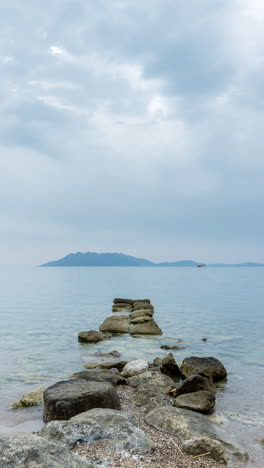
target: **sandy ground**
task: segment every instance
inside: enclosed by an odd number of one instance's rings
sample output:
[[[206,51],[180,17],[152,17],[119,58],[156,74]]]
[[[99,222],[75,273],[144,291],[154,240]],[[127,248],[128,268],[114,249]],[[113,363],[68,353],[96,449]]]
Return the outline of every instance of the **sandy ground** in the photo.
[[[182,452],[177,438],[163,432],[161,432],[146,424],[141,410],[133,405],[133,394],[135,390],[128,386],[121,386],[116,388],[120,397],[122,409],[123,410],[132,414],[138,422],[138,426],[150,437],[155,444],[156,448],[154,452],[150,454],[144,455],[135,454],[125,450],[121,453],[115,452],[111,447],[111,441],[99,441],[93,445],[83,444],[77,446],[74,450],[78,455],[100,464],[103,460],[109,463],[109,467],[136,468],[201,468],[223,468],[225,465],[214,462],[209,456],[201,456],[198,458],[194,458],[185,454]]]

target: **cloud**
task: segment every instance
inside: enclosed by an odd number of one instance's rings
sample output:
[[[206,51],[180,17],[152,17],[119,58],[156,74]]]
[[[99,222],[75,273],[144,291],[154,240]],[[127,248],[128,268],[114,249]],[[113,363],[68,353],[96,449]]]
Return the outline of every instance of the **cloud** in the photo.
[[[205,261],[239,261],[252,256],[252,260],[264,261],[263,238],[264,225],[261,216],[264,195],[263,184],[263,95],[262,76],[264,71],[262,22],[264,11],[261,1],[196,0],[185,4],[179,1],[162,0],[101,0],[97,2],[50,0],[40,5],[32,0],[20,4],[12,0],[2,8],[0,50],[0,94],[1,102],[0,125],[0,187],[3,230],[0,237],[4,262],[33,264],[77,250],[121,250],[155,259],[178,259],[192,256]]]

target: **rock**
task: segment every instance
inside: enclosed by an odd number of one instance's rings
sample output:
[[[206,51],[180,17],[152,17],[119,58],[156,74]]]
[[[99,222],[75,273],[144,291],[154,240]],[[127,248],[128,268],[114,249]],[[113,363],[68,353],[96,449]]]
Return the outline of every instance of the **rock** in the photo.
[[[98,466],[90,462],[69,451],[66,447],[55,443],[37,435],[19,435],[14,437],[2,438],[0,440],[0,468],[60,468],[64,467],[79,468],[92,468]]]
[[[194,375],[187,378],[178,386],[173,395],[175,397],[188,393],[197,392],[203,390],[210,392],[214,394],[218,391],[216,387],[212,381],[200,375]]]
[[[215,395],[212,393],[205,390],[201,390],[196,392],[183,394],[177,397],[176,398],[173,404],[174,406],[200,412],[201,413],[210,413],[214,409],[215,403]]]
[[[130,324],[129,330],[131,335],[162,335],[162,331],[158,326],[154,320],[150,322],[139,324]]]
[[[225,464],[227,464],[229,459],[221,443],[217,440],[207,437],[200,437],[196,438],[193,438],[182,443],[182,447],[184,451],[188,454],[193,455],[200,455],[209,452],[209,456],[218,462]]]
[[[142,309],[153,310],[154,312],[154,308],[153,305],[152,305],[148,302],[140,301],[137,301],[133,302],[133,309],[134,311]]]
[[[44,387],[40,387],[36,389],[23,395],[21,399],[13,404],[12,404],[11,408],[14,409],[29,407],[34,406],[43,405],[43,393],[46,389]]]
[[[123,369],[121,373],[122,376],[125,377],[131,377],[140,374],[144,372],[148,369],[148,362],[143,360],[135,360],[128,362]]]
[[[89,331],[85,331],[79,332],[78,337],[79,342],[86,343],[96,343],[104,340],[111,337],[104,335],[103,333],[96,331],[93,330]]]
[[[181,374],[180,370],[178,366],[172,353],[168,353],[167,355],[162,358],[162,361],[160,369],[162,373],[171,377],[180,376]]]
[[[151,309],[140,309],[136,311],[131,313],[130,316],[130,318],[131,320],[136,318],[144,316],[148,316],[152,317],[154,313],[155,312]]]
[[[113,301],[114,304],[119,304],[117,303],[125,304],[123,303],[133,305],[133,300],[129,299],[117,298],[116,297]]]
[[[187,348],[185,346],[173,345],[161,345],[160,347],[161,349],[170,350],[178,350]]]
[[[136,451],[134,452],[146,453],[151,452],[155,447],[153,443],[145,433],[137,427],[136,419],[127,413],[110,409],[106,409],[96,408],[78,415],[72,418],[68,421],[53,421],[47,424],[40,432],[41,436],[72,448],[79,442],[90,443],[100,440],[109,440],[113,441],[113,446],[111,443],[111,448],[115,448]]]
[[[112,311],[114,312],[118,312],[122,310],[126,310],[131,311],[132,309],[132,305],[127,303],[117,303],[112,306]]]
[[[209,339],[205,338],[200,339],[204,342],[205,342]]]
[[[223,379],[227,377],[227,372],[225,368],[221,362],[217,359],[213,357],[199,357],[194,356],[187,358],[185,358],[181,366],[181,373],[184,378],[197,374],[200,372],[204,372],[212,377],[215,382]]]
[[[162,364],[162,358],[158,357],[157,357],[155,358],[154,358],[153,362],[153,366],[156,367],[160,368]]]
[[[107,360],[102,360],[94,362],[89,362],[84,364],[83,367],[87,369],[104,369],[104,370],[116,368],[118,371],[122,371],[124,367],[127,363],[127,361],[123,361],[123,360],[118,359],[116,360],[111,360],[113,361]]]
[[[160,406],[171,405],[171,402],[169,398],[156,387],[153,385],[143,385],[138,387],[133,397],[136,406],[141,407],[144,413],[147,413],[153,409]]]
[[[163,393],[167,393],[168,392],[173,388],[175,387],[174,381],[169,377],[160,373],[160,372],[152,370],[149,370],[139,375],[128,378],[128,382],[130,386],[135,387],[144,386],[148,386],[150,385],[155,387]]]
[[[150,316],[146,315],[142,315],[131,319],[131,316],[130,319],[130,324],[140,324],[149,323],[153,323],[153,318]]]
[[[121,356],[121,355],[118,351],[114,350],[112,351],[111,351],[107,353],[105,353],[97,352],[93,354],[94,356],[103,357],[109,357],[120,358]]]
[[[135,299],[134,301],[133,299],[133,304],[138,303],[143,303],[141,302],[146,303],[151,304],[151,303],[150,299]]]
[[[52,420],[67,420],[80,413],[96,407],[97,408],[105,408],[120,409],[120,400],[115,390],[111,384],[107,382],[86,381],[83,379],[76,379],[78,380],[61,381],[45,390],[44,395],[44,422],[48,422]]]
[[[121,375],[117,369],[115,368],[105,370],[97,368],[98,369],[81,371],[73,374],[70,378],[70,380],[79,379],[83,379],[89,381],[105,382],[109,382],[113,385],[125,385],[127,384],[127,380],[123,377]]]
[[[110,316],[106,318],[99,328],[100,332],[122,333],[128,333],[129,331],[129,319],[127,315],[119,315],[115,316]]]

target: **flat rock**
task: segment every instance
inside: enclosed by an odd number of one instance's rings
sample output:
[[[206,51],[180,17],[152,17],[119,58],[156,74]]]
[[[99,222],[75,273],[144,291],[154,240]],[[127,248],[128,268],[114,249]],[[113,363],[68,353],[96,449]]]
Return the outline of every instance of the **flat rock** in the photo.
[[[95,361],[89,362],[84,364],[83,367],[87,369],[103,369],[105,370],[114,368],[120,371],[122,371],[124,367],[127,363],[127,361],[119,360],[121,359],[111,360],[105,360],[101,359],[103,360],[93,362]]]
[[[153,323],[153,318],[151,316],[147,315],[140,315],[140,316],[133,318],[130,317],[130,324],[138,324]]]
[[[113,315],[108,317],[104,320],[104,322],[100,325],[99,329],[101,332],[120,333],[128,333],[129,331],[129,319],[128,315]]]
[[[149,302],[140,301],[136,301],[134,302],[133,303],[133,309],[134,311],[142,309],[153,310],[154,310],[153,304],[152,306]]]
[[[130,386],[135,387],[143,386],[147,386],[149,385],[154,386],[160,391],[163,393],[166,393],[170,391],[175,385],[173,380],[169,377],[165,375],[160,373],[159,371],[149,370],[139,375],[128,378],[128,382]]]
[[[215,395],[212,393],[205,390],[201,390],[196,392],[190,393],[186,393],[179,396],[174,400],[173,405],[180,408],[183,408],[202,413],[210,413],[214,409],[215,403]]]
[[[172,353],[167,353],[162,359],[160,369],[162,373],[171,377],[174,377],[181,376],[181,372]]]
[[[203,372],[208,375],[212,377],[215,382],[223,379],[227,377],[227,372],[225,368],[221,362],[217,359],[213,357],[201,357],[193,356],[184,359],[180,368],[183,378]]]
[[[23,408],[27,407],[43,405],[43,394],[45,390],[45,388],[44,387],[40,387],[36,389],[23,395],[21,399],[13,404],[12,404],[11,408],[14,409]]]
[[[205,390],[214,394],[217,393],[217,389],[213,382],[210,380],[200,375],[194,375],[187,378],[179,385],[177,387],[173,395],[175,397],[188,393],[196,392],[201,390]]]
[[[139,324],[130,324],[129,329],[130,334],[133,335],[162,335],[162,331],[158,326],[154,320],[150,322]]]
[[[125,304],[123,303],[133,305],[133,300],[129,299],[119,298],[115,298],[113,301],[114,304],[119,304],[117,303]]]
[[[127,303],[117,303],[112,306],[112,311],[114,312],[118,312],[124,310],[126,310],[131,311],[132,309],[132,305]]]
[[[71,452],[65,447],[55,443],[37,435],[19,435],[14,437],[2,438],[0,440],[0,468],[60,468],[64,467],[75,468],[92,468],[97,466],[97,465],[86,460]]]
[[[118,395],[112,385],[108,382],[86,381],[83,379],[61,381],[46,389],[44,393],[44,414],[43,416],[44,422],[48,422],[52,420],[67,420],[80,413],[93,408],[105,408],[120,409],[120,401]]]
[[[128,362],[123,369],[121,373],[122,376],[125,377],[131,377],[140,374],[144,372],[148,369],[148,362],[143,360],[135,360]]]
[[[121,375],[117,369],[115,368],[105,370],[97,368],[98,369],[81,371],[73,374],[70,378],[70,380],[79,379],[83,379],[89,381],[105,382],[109,382],[113,385],[125,385],[127,384],[127,380],[123,377]]]
[[[134,452],[145,453],[151,452],[155,448],[154,444],[146,434],[137,427],[137,423],[134,417],[126,412],[107,409],[96,408],[78,415],[72,418],[68,421],[53,421],[47,424],[40,432],[41,436],[72,448],[79,442],[86,443],[91,443],[98,440],[111,440],[115,442],[112,448],[116,448],[136,451]]]
[[[130,318],[131,320],[139,317],[146,316],[152,317],[154,313],[155,312],[151,309],[140,309],[136,311],[131,313],[130,316]]]
[[[218,462],[225,464],[227,464],[229,459],[228,455],[225,452],[223,445],[217,440],[207,437],[200,437],[196,438],[193,438],[182,443],[182,447],[184,451],[188,454],[196,456],[206,453],[212,458]]]
[[[96,331],[93,330],[89,331],[85,331],[79,332],[78,337],[79,342],[86,343],[96,343],[104,340],[111,337],[104,335],[103,333]]]
[[[150,299],[135,299],[134,301],[133,299],[133,304],[138,303],[143,303],[141,302],[146,303],[151,304],[151,303]]]
[[[112,351],[111,351],[107,353],[97,352],[93,354],[94,356],[101,357],[107,357],[120,358],[121,356],[121,355],[118,351],[114,350]]]
[[[161,345],[160,347],[161,349],[170,350],[179,350],[187,348],[185,346],[175,345]]]

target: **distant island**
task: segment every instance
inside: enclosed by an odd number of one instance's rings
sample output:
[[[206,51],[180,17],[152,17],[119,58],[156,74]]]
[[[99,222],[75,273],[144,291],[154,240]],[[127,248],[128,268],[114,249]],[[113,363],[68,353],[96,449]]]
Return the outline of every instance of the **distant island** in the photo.
[[[155,263],[145,259],[119,253],[107,253],[85,252],[87,253],[78,252],[76,253],[72,253],[60,259],[40,265],[42,267],[116,267],[196,267],[204,263],[202,262],[197,262],[190,260],[185,260],[173,262],[167,262]],[[219,263],[213,264],[207,264],[206,267],[264,267],[263,263],[250,263],[230,264]]]

